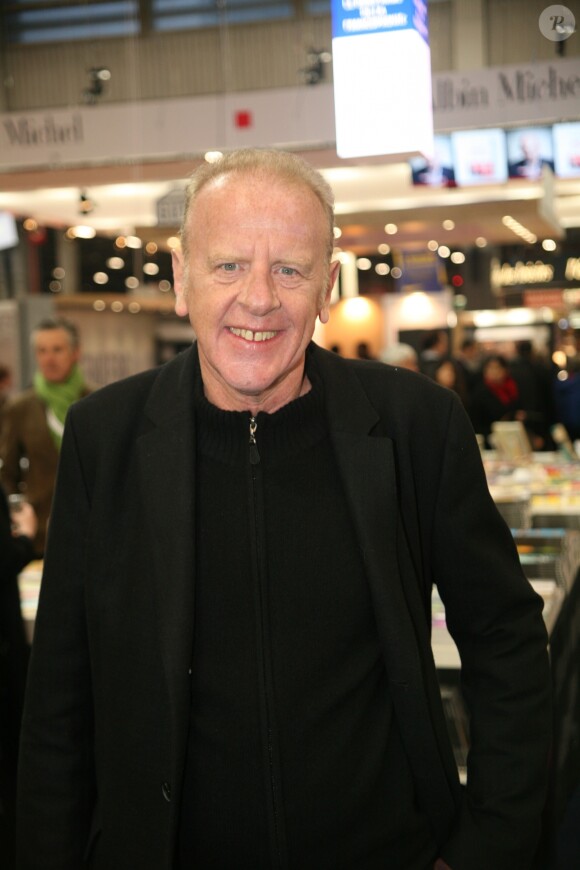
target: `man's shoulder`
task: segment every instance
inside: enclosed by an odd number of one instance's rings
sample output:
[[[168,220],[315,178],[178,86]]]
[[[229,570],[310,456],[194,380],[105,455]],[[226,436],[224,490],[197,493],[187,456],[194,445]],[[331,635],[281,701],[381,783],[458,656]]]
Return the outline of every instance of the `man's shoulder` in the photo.
[[[400,401],[404,396],[419,397],[432,397],[436,400],[441,398],[443,388],[424,374],[401,367],[377,361],[343,358],[318,348],[317,359],[323,354],[327,364],[327,371],[335,370],[339,378],[341,369],[348,370],[356,379],[365,390],[375,392],[379,395],[386,395]]]
[[[346,359],[324,350],[318,350],[315,357],[327,391],[332,391],[338,404],[347,402],[362,391],[367,400],[381,419],[388,422],[389,428],[414,425],[427,428],[436,419],[444,422],[456,400],[455,394],[421,373],[377,361]]]
[[[20,417],[43,408],[43,403],[32,387],[10,398],[4,407],[4,413],[13,417]]]

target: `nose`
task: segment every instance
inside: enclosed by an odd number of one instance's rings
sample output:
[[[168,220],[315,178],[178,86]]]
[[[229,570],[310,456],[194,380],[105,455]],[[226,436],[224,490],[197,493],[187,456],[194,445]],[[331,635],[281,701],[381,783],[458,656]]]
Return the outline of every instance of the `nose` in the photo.
[[[239,302],[251,313],[257,316],[264,316],[280,307],[280,301],[274,279],[269,270],[270,269],[254,267],[249,272],[239,297]]]

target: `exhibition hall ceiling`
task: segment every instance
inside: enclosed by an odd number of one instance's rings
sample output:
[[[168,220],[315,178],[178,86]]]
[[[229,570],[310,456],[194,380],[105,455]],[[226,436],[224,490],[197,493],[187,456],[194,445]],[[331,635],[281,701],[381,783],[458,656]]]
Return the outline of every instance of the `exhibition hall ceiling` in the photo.
[[[342,232],[338,245],[359,255],[375,254],[380,244],[401,247],[424,246],[430,239],[457,248],[469,247],[484,239],[490,244],[513,244],[521,241],[521,227],[539,240],[564,238],[566,229],[580,226],[580,180],[558,180],[549,173],[537,182],[515,180],[500,185],[445,189],[413,185],[409,163],[384,163],[378,158],[361,161],[342,161],[329,149],[304,152],[304,156],[321,169],[336,193],[336,223]],[[2,174],[0,184],[0,210],[6,210],[21,218],[32,217],[40,224],[62,227],[83,223],[91,225],[100,233],[134,233],[163,243],[172,230],[171,226],[157,227],[157,203],[165,195],[184,186],[186,177],[195,166],[195,160],[175,162],[60,168]],[[95,204],[90,214],[84,216],[79,208],[81,191]]]

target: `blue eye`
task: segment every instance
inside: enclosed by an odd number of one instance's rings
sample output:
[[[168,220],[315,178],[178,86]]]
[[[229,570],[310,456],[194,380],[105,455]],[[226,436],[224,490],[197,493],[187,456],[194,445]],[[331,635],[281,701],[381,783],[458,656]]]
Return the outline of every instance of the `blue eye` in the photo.
[[[228,271],[231,272],[236,270],[237,268],[237,264],[235,263],[223,263],[221,267],[224,271]]]
[[[290,276],[297,274],[296,270],[295,269],[291,267],[283,266],[280,270],[283,275]]]

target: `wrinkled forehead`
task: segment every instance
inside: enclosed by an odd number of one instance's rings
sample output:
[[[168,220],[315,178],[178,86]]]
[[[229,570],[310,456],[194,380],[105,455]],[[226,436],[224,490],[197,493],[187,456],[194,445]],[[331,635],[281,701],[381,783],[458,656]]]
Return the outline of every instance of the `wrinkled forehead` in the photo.
[[[189,233],[195,235],[211,231],[219,233],[233,231],[242,234],[246,232],[292,235],[298,238],[309,239],[319,231],[325,234],[327,222],[323,207],[314,192],[303,182],[290,180],[273,175],[228,174],[212,180],[201,189],[192,203],[188,226]]]

